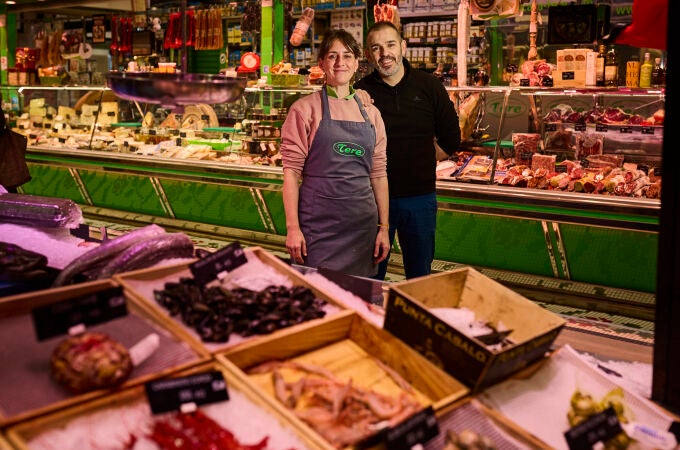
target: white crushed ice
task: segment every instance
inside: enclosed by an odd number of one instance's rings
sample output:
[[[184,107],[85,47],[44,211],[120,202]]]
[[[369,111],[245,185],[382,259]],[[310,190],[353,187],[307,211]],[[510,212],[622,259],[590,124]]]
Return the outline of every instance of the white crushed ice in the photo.
[[[288,288],[293,288],[293,282],[285,275],[277,271],[272,267],[262,262],[256,255],[245,252],[248,262],[227,273],[222,276],[219,281],[224,288],[231,289],[243,288],[255,291],[260,291],[272,285],[281,286]]]
[[[585,352],[579,354],[582,358],[596,369],[602,372],[613,381],[619,385],[647,399],[651,399],[652,391],[653,369],[652,364],[635,361],[607,360],[589,353]]]
[[[48,266],[57,269],[62,269],[76,258],[88,251],[96,244],[87,242],[70,234],[70,230],[65,228],[55,228],[33,227],[15,224],[0,223],[0,241],[17,245],[25,249],[45,255],[48,260]]]
[[[133,404],[111,408],[106,408],[77,416],[60,427],[51,428],[37,435],[28,442],[28,448],[35,450],[99,450],[103,448],[129,448],[133,450],[156,450],[160,447],[146,437],[152,429],[153,421],[148,403],[139,401]],[[254,403],[241,391],[230,389],[228,401],[202,406],[202,411],[232,433],[244,445],[257,443],[266,436],[269,436],[267,449],[302,449],[307,448],[293,431],[285,426],[279,419]],[[137,438],[130,448],[131,435]]]

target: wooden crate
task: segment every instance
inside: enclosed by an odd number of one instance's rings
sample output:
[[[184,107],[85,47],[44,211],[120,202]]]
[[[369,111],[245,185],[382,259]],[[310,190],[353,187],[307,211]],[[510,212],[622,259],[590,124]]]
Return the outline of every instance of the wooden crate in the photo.
[[[196,331],[184,324],[181,318],[171,316],[167,309],[157,303],[154,297],[154,290],[162,290],[167,282],[178,282],[183,277],[193,277],[187,263],[182,263],[158,268],[144,269],[117,275],[113,278],[122,285],[131,298],[135,300],[138,305],[149,313],[164,321],[171,330],[193,347],[201,351],[213,354],[231,348],[239,346],[246,342],[263,337],[261,334],[244,338],[232,333],[228,342],[220,343],[203,342]],[[316,297],[324,300],[328,303],[326,318],[347,308],[329,293],[308,283],[303,275],[270,253],[259,247],[251,247],[244,250],[248,258],[255,258],[273,269],[278,273],[287,277],[296,286],[304,286],[310,288]],[[276,331],[271,335],[276,336],[288,334],[311,326],[323,318],[309,321]]]
[[[432,364],[417,352],[395,337],[368,322],[355,312],[347,311],[342,314],[318,323],[302,331],[281,336],[274,336],[247,343],[240,347],[216,354],[215,358],[248,382],[256,386],[258,392],[278,410],[314,436],[321,448],[332,449],[333,445],[298,417],[278,400],[274,391],[272,373],[248,373],[252,367],[274,361],[288,360],[319,367],[329,371],[342,382],[352,381],[353,385],[390,395],[399,395],[409,392],[424,408],[430,406],[436,411],[466,396],[470,391],[462,383]],[[411,387],[405,388],[399,380],[406,382]]]
[[[84,436],[86,442],[95,441],[93,448],[98,448],[99,443],[115,448],[110,441],[113,434],[112,427],[121,427],[124,431],[138,424],[148,424],[153,420],[148,404],[144,386],[136,386],[121,390],[107,397],[96,399],[14,425],[7,429],[7,437],[17,450],[30,450],[29,443],[45,433],[70,430],[72,440],[77,430],[83,431],[77,424],[87,420],[89,430],[88,435]],[[161,378],[169,380],[181,376],[185,376],[214,371],[221,371],[225,379],[230,399],[221,403],[237,402],[239,411],[246,413],[249,417],[240,417],[238,428],[224,425],[231,432],[244,444],[249,444],[244,436],[270,436],[270,448],[277,448],[272,445],[272,433],[286,433],[285,442],[296,440],[302,448],[315,449],[314,440],[307,435],[305,430],[290,422],[287,417],[281,415],[258,395],[249,384],[234,376],[223,366],[215,362],[208,362]],[[208,415],[224,411],[221,404],[199,406]],[[225,419],[229,424],[234,416],[230,414],[229,418],[211,417],[219,422]],[[124,420],[132,417],[136,424],[127,424]],[[59,442],[51,441],[56,449]],[[108,435],[107,441],[100,438],[104,435]],[[83,450],[88,448],[78,447]]]
[[[394,335],[422,353],[427,354],[429,359],[463,382],[475,392],[498,382],[535,361],[544,357],[566,322],[563,318],[545,309],[514,291],[489,278],[472,268],[468,267],[389,284],[384,328]],[[512,333],[507,337],[514,343],[499,350],[491,349],[478,339],[470,337],[430,312],[431,308],[466,308],[474,312],[476,320],[486,321],[497,328],[511,329]]]
[[[155,333],[160,336],[160,347],[138,367],[133,368],[131,376],[118,388],[94,390],[83,394],[71,394],[51,379],[49,363],[51,352],[65,336],[58,336],[39,342],[34,332],[30,313],[33,308],[100,292],[120,286],[112,280],[102,280],[6,297],[0,300],[0,338],[4,343],[0,348],[0,358],[3,362],[3,367],[0,371],[0,426],[4,426],[102,396],[123,388],[143,383],[152,378],[208,361],[211,355],[192,348],[166,329],[163,323],[127,299],[128,315],[105,323],[92,326],[87,330],[103,332],[129,348],[148,334]]]

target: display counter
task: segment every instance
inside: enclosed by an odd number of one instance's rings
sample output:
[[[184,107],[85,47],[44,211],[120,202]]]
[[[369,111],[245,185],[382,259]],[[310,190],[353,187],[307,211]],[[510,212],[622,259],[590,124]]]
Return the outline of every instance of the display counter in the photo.
[[[517,158],[528,158],[515,137],[538,136],[544,145],[536,153],[554,156],[551,164],[564,165],[571,160],[584,168],[597,164],[579,145],[579,138],[596,136],[602,146],[594,156],[608,155],[630,165],[653,167],[660,177],[663,125],[649,121],[663,111],[663,91],[526,89],[502,87],[486,88],[447,88],[460,114],[464,140],[461,153],[469,170],[471,154],[488,158],[489,168],[482,176],[469,176],[471,171],[438,173],[437,191],[439,208],[435,255],[436,260],[547,278],[557,286],[563,281],[594,285],[593,291],[606,296],[608,288],[651,294],[655,293],[660,200],[640,193],[618,196],[603,190],[592,192],[548,186],[538,189],[510,177],[512,166],[531,168],[517,163]],[[75,115],[79,104],[94,117],[88,117],[90,128],[89,147],[72,145],[53,128],[59,117],[42,115],[44,137],[29,139],[28,161],[33,180],[21,188],[24,193],[70,198],[82,206],[86,214],[128,221],[164,221],[174,227],[241,239],[269,248],[284,249],[286,227],[282,196],[282,169],[277,165],[278,133],[287,108],[296,97],[314,91],[312,87],[293,88],[247,88],[244,97],[236,104],[216,105],[206,113],[177,112],[173,121],[185,125],[175,130],[166,127],[175,112],[119,101],[115,118],[110,111],[104,125],[110,128],[122,120],[138,128],[116,142],[112,137],[94,146],[102,117],[96,116],[106,88],[97,88],[94,102],[88,107],[73,95]],[[238,149],[217,147],[207,159],[171,155],[158,143],[166,138],[176,149],[201,133],[201,128],[184,129],[188,122],[214,132],[228,143],[238,142]],[[23,103],[31,113],[23,122],[40,129],[29,103],[47,105],[52,97],[63,98],[69,87],[50,89],[34,87],[23,89]],[[239,142],[233,133],[221,133],[227,120],[241,127]],[[610,111],[613,115],[592,120],[592,111]],[[400,250],[397,242],[393,253],[398,257]],[[147,143],[136,146],[142,137]]]
[[[439,208],[435,258],[440,260],[646,292],[654,292],[660,204],[659,200],[580,194],[458,182],[441,181],[437,184]],[[169,219],[186,224],[199,223],[249,231],[252,238],[283,248],[285,240],[285,217],[282,198],[282,169],[277,167],[180,160],[151,156],[130,155],[84,150],[32,149],[27,154],[33,180],[22,187],[24,193],[70,198],[81,205]]]

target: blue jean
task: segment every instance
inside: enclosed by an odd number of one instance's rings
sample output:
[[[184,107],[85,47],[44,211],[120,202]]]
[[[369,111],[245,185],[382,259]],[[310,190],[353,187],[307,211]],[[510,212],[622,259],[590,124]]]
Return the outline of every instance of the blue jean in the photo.
[[[423,195],[397,198],[390,198],[389,209],[389,236],[390,242],[394,242],[395,235],[398,236],[398,240],[402,253],[405,275],[407,279],[430,274],[431,266],[434,256],[437,204],[436,193]],[[389,255],[387,259],[379,264],[378,274],[374,278],[384,280],[387,270]]]

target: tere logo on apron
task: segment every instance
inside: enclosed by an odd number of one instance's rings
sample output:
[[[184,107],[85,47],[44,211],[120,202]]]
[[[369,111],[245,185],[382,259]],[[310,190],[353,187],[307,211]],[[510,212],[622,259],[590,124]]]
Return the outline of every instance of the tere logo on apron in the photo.
[[[338,142],[333,145],[333,150],[337,153],[343,156],[350,156],[363,157],[366,151],[361,145],[355,143],[345,142]]]

